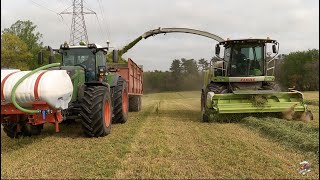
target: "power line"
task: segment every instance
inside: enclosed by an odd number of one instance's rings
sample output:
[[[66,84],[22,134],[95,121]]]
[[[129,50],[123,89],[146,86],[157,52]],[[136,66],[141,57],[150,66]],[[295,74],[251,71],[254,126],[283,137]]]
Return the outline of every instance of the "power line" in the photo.
[[[30,1],[39,7],[43,8],[57,15],[58,17],[58,20],[63,23],[68,27],[62,16],[58,13],[53,10],[50,9],[32,0],[30,0]],[[59,18],[60,17],[62,18],[62,22]]]
[[[99,5],[99,7],[101,14],[103,23],[107,24],[106,25],[106,34],[108,39],[110,40],[111,37],[109,28],[108,21],[103,17],[105,17],[104,14],[105,16],[104,11],[102,8],[103,7],[101,2],[98,0],[97,0]]]
[[[29,0],[38,6],[46,9],[58,15],[60,15],[58,13],[40,4],[32,0]]]

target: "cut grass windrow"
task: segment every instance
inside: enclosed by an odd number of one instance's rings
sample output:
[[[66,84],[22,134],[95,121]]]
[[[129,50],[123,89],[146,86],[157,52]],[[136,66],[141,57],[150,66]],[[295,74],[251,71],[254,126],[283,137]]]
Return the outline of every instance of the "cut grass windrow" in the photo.
[[[272,118],[263,118],[259,119],[252,117],[248,117],[241,120],[242,123],[246,126],[250,127],[250,128],[259,130],[259,131],[277,141],[290,147],[306,152],[311,152],[319,156],[319,128],[315,127],[310,124],[306,124],[301,122],[291,121],[286,121],[282,119]]]
[[[311,100],[310,98],[309,100],[305,100],[305,104],[306,103],[309,105],[319,106],[319,100],[317,99],[313,99]]]

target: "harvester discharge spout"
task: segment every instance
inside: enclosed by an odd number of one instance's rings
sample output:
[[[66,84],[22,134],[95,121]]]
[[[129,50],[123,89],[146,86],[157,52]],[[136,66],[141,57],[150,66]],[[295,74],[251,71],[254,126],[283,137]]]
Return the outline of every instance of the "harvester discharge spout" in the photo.
[[[198,35],[206,37],[217,41],[220,42],[224,41],[225,40],[217,35],[205,31],[195,30],[197,29],[183,28],[160,28],[160,27],[157,29],[149,30],[125,46],[121,49],[119,51],[119,56],[121,56],[124,54],[134,46],[140,41],[143,39],[146,39],[152,36],[159,35],[157,34],[176,33],[185,33]]]

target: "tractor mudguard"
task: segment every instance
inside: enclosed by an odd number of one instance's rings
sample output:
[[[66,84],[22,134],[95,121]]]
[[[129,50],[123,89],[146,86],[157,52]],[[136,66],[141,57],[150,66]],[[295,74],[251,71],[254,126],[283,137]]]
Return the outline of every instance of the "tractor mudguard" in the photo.
[[[105,86],[109,88],[110,90],[110,85],[108,83],[100,81],[89,81],[91,82],[87,82],[83,83],[88,87],[93,86]]]

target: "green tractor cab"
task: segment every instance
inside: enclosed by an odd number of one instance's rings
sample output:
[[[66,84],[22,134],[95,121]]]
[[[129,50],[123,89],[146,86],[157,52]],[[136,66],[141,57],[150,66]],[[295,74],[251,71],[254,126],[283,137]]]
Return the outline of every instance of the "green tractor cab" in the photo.
[[[222,117],[217,115],[228,114],[259,113],[259,114],[274,113],[282,114],[282,117],[289,120],[295,118],[308,121],[313,119],[312,113],[308,110],[304,100],[303,94],[297,90],[291,89],[286,92],[281,92],[280,88],[275,82],[274,72],[275,68],[275,58],[278,53],[279,44],[276,40],[268,39],[248,39],[230,40],[222,41],[217,44],[215,49],[216,55],[209,68],[206,72],[204,78],[204,84],[202,89],[201,102],[202,117],[203,121],[216,120],[215,118]],[[220,51],[220,46],[224,47],[223,58],[219,57]],[[266,52],[269,48],[273,52]]]

